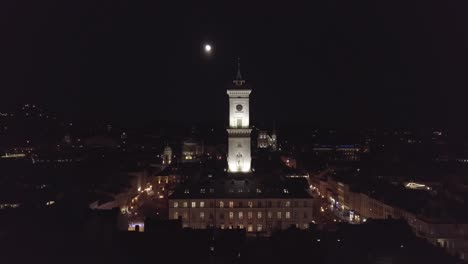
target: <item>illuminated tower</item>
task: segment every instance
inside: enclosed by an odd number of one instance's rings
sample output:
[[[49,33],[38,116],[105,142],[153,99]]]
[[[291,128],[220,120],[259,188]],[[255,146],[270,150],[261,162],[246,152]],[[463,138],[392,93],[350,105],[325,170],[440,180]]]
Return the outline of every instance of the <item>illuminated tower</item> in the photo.
[[[229,172],[234,173],[247,173],[251,171],[251,132],[249,116],[249,96],[252,91],[244,86],[245,82],[242,78],[240,71],[240,62],[238,62],[238,69],[236,78],[233,82],[234,86],[226,91],[229,97],[229,128],[227,129],[228,135],[228,152],[227,159]]]

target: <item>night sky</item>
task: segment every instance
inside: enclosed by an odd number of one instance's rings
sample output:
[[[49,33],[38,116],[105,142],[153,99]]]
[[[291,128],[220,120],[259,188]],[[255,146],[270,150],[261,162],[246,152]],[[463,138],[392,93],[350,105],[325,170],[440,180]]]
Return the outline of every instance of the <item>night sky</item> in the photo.
[[[301,123],[340,126],[362,125],[367,126],[465,126],[468,109],[465,91],[468,87],[468,21],[466,1],[427,1],[326,1],[304,1],[313,3],[293,4],[291,0],[275,5],[272,1],[254,4],[250,1],[233,1],[193,2],[167,1],[171,5],[150,1],[109,0],[53,1],[1,1],[0,6],[1,39],[0,44],[0,111],[12,109],[24,103],[40,104],[52,111],[77,119],[109,120],[126,123],[146,123],[158,120],[172,120],[178,122],[225,122],[227,118],[227,96],[225,91],[236,73],[236,58],[240,55],[244,77],[253,88],[251,99],[253,123]],[[212,56],[204,55],[201,48],[206,41],[215,47]]]

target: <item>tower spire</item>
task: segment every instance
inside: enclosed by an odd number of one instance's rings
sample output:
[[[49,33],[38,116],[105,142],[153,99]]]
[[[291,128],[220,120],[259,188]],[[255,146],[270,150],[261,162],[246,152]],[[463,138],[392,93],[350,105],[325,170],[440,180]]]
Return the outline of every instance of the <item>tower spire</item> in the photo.
[[[244,81],[241,74],[240,65],[240,57],[238,57],[237,64],[237,72],[236,79],[232,82],[237,86],[241,86],[245,83],[245,79]]]

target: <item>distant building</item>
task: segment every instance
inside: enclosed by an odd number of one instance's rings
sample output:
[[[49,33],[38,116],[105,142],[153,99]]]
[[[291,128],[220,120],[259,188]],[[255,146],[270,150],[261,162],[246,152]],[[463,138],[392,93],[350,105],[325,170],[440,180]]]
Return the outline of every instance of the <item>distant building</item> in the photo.
[[[198,141],[192,138],[191,138],[184,140],[182,144],[182,162],[192,162],[199,161],[201,157],[203,154],[203,148],[202,144]]]
[[[272,151],[276,151],[278,146],[277,141],[277,136],[275,131],[273,131],[271,135],[266,131],[262,130],[259,130],[258,133],[257,144],[257,148],[260,149],[266,149],[268,148],[272,150]]]
[[[162,164],[164,165],[168,165],[172,163],[172,159],[173,155],[172,148],[167,145],[164,149],[163,153],[163,157]]]

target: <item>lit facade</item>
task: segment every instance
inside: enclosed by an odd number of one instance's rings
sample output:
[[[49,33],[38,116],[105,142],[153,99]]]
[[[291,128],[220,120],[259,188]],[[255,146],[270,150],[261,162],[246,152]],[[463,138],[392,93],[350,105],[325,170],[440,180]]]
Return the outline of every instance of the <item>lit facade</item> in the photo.
[[[210,189],[202,189],[203,194],[190,195],[186,192],[187,198],[177,197],[170,199],[169,206],[169,219],[181,219],[183,226],[196,229],[203,229],[212,227],[222,229],[243,228],[250,233],[262,233],[267,235],[276,230],[281,230],[294,226],[301,229],[307,229],[313,220],[312,215],[312,199],[307,196],[298,197],[288,193],[278,194],[268,197],[261,194],[255,195],[243,195],[246,197],[239,197],[235,194],[231,195],[227,194],[219,196],[217,193],[210,193]],[[189,196],[197,198],[188,198]]]
[[[227,155],[228,169],[230,173],[247,173],[251,171],[251,134],[249,110],[249,98],[251,90],[244,87],[245,82],[242,78],[239,71],[237,77],[234,81],[234,88],[226,90],[229,97],[229,128],[227,129],[228,135],[228,153]]]

